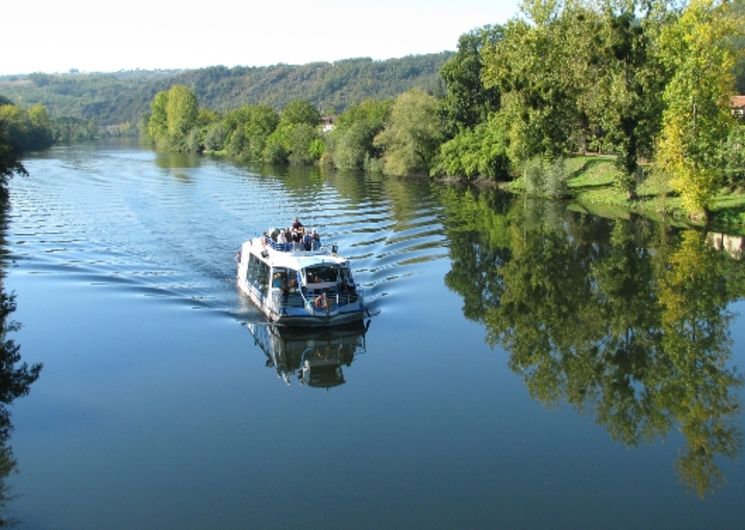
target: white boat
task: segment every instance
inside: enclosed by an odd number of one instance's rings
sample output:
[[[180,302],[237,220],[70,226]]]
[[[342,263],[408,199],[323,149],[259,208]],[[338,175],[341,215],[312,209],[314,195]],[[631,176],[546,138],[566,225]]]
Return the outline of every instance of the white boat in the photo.
[[[362,293],[354,281],[348,260],[338,255],[336,245],[322,246],[318,240],[295,243],[278,242],[276,237],[279,230],[271,230],[260,236],[244,242],[238,255],[238,286],[265,315],[272,322],[283,325],[302,326],[332,326],[362,320],[366,311]]]

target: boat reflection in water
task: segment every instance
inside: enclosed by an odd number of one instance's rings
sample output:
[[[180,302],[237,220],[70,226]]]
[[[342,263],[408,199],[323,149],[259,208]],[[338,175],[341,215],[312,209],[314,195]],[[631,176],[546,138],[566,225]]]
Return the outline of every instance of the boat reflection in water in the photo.
[[[245,324],[260,347],[267,357],[267,367],[274,367],[279,377],[289,385],[295,378],[300,384],[312,387],[329,388],[345,384],[342,366],[350,366],[355,356],[366,351],[365,335],[370,323],[365,324],[361,322],[329,328],[297,328],[272,325],[262,322]]]

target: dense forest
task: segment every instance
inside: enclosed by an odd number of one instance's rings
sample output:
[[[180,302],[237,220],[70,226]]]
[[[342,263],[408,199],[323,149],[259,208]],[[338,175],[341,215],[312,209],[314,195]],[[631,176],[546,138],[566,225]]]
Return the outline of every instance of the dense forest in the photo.
[[[279,109],[294,99],[307,99],[323,112],[336,114],[368,97],[384,98],[393,97],[413,87],[439,94],[443,91],[439,70],[452,52],[439,53],[379,61],[366,58],[349,59],[332,63],[315,63],[303,65],[278,65],[263,67],[233,67],[217,66],[195,70],[174,71],[129,71],[113,73],[97,73],[33,74],[20,76],[0,76],[0,93],[12,101],[25,106],[43,104],[52,117],[65,117],[94,122],[100,126],[114,126],[126,123],[136,125],[149,106],[155,94],[175,84],[182,84],[192,88],[203,106],[221,111],[247,104],[265,104]]]

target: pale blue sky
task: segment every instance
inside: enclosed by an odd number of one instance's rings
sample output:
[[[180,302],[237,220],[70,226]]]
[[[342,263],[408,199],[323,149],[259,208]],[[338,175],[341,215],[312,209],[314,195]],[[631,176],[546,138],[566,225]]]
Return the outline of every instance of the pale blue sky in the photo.
[[[333,0],[281,0],[261,2],[217,0],[184,0],[178,1],[140,0],[112,3],[100,0],[10,0],[3,4],[0,38],[0,74],[43,72],[65,72],[73,68],[83,71],[115,71],[123,69],[194,68],[219,64],[257,66],[281,63],[296,64],[356,57],[388,58],[456,49],[458,37],[469,30],[488,24],[503,23],[517,14],[519,0],[496,1],[478,0],[366,0],[361,2]]]

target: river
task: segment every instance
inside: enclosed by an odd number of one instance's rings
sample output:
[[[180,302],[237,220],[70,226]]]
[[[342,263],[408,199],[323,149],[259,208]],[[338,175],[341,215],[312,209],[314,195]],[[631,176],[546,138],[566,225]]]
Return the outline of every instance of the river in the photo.
[[[13,178],[3,243],[6,291],[15,293],[17,331],[9,331],[26,363],[44,363],[39,379],[10,407],[13,430],[7,442],[18,465],[4,480],[9,494],[4,516],[30,529],[167,528],[741,528],[745,519],[745,464],[742,457],[745,277],[741,260],[713,247],[712,237],[635,218],[605,219],[554,203],[514,200],[493,190],[459,190],[424,181],[324,173],[314,169],[258,170],[217,159],[158,154],[125,143],[60,146],[23,161],[31,176]],[[272,226],[286,226],[297,216],[347,255],[371,307],[365,330],[334,333],[276,333],[235,287],[235,255],[242,241]],[[323,379],[303,377],[303,359],[310,355],[333,356],[339,368]]]

